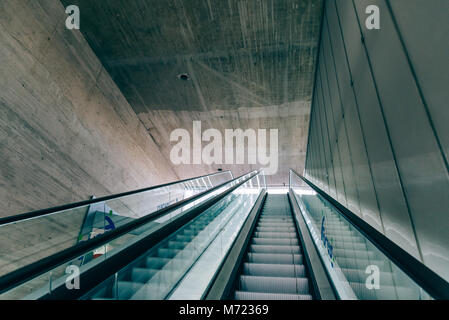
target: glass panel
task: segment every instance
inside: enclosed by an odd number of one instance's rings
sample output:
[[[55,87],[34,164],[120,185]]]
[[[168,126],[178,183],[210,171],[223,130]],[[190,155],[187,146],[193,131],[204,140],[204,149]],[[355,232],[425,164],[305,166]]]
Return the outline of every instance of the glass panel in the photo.
[[[291,171],[290,176],[291,187],[322,260],[340,298],[345,299],[375,300],[420,299],[430,299],[430,296],[400,269],[359,231],[335,208],[325,199],[304,183],[296,174]]]
[[[162,241],[122,270],[118,274],[117,290],[119,299],[164,299],[171,295],[174,288],[178,287],[177,296],[188,292],[190,296],[201,295],[214,273],[220,262],[225,256],[242,225],[247,217],[261,190],[258,186],[251,187],[249,183],[245,183],[205,211],[193,220]],[[102,299],[104,292],[96,288],[84,297],[91,299]],[[191,268],[199,263],[208,265],[206,269],[200,268]],[[258,179],[254,177],[252,182],[253,186]],[[195,287],[195,292],[189,289]],[[184,279],[187,272],[189,277]],[[104,287],[103,283],[98,287]]]
[[[103,261],[112,255],[125,249],[131,244],[147,236],[151,233],[172,221],[180,215],[185,213],[203,203],[207,200],[228,189],[238,183],[237,181],[230,181],[230,182],[211,192],[175,210],[172,210],[150,222],[123,235],[96,249],[86,253],[69,263],[60,266],[53,270],[53,276],[40,276],[41,281],[36,280],[32,280],[14,289],[0,295],[0,299],[7,297],[11,297],[12,291],[15,299],[33,299],[43,293],[49,288],[59,284],[67,278],[67,267],[71,265],[79,267],[81,273],[88,268],[97,263]],[[109,230],[106,217],[114,217],[114,214],[107,213],[107,208],[120,208],[121,212],[128,210],[134,212],[141,210],[144,212],[145,204],[152,205],[145,197],[141,197],[141,193],[140,194],[124,197],[96,204],[94,208],[97,212],[97,215],[93,221],[92,226],[93,231],[81,240],[87,240],[97,235]],[[206,186],[197,184],[197,190],[186,189],[184,183],[180,183],[175,186],[169,186],[157,189],[158,193],[150,193],[154,196],[165,197],[164,192],[173,195],[171,196],[179,195],[180,190],[183,190],[183,196],[196,193],[206,189]],[[73,241],[68,247],[73,246],[79,238],[77,233],[74,230]],[[239,181],[250,176],[251,173],[239,179]],[[225,174],[231,176],[226,172],[214,175],[220,175]],[[74,210],[67,210],[73,214]],[[44,257],[37,255],[38,259]],[[80,219],[85,218],[83,214]],[[178,185],[183,187],[178,189]],[[102,216],[98,212],[103,212]],[[42,222],[46,220],[41,218]]]
[[[37,261],[50,255],[70,247],[76,244],[82,235],[80,233],[86,213],[89,209],[88,205],[73,209],[67,210],[37,218],[29,219],[7,224],[0,226],[0,276]],[[9,239],[5,242],[1,239]],[[7,242],[8,246],[3,245]]]

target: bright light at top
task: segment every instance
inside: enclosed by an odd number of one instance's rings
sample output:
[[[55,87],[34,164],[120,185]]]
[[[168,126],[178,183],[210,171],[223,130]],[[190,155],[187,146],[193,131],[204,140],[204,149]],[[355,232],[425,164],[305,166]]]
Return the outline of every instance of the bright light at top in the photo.
[[[288,193],[288,188],[272,188],[268,187],[267,190],[268,193],[271,194],[284,194]]]
[[[295,188],[293,189],[296,194],[303,195],[316,195],[316,193],[313,189],[309,188]]]

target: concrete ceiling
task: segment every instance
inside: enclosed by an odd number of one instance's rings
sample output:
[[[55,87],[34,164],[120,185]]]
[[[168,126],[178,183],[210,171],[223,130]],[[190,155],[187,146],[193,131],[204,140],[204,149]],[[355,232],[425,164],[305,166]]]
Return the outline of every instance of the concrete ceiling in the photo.
[[[304,166],[310,107],[322,10],[322,0],[104,0],[100,1],[84,0],[61,0],[64,5],[77,4],[81,9],[81,31],[96,54],[127,99],[152,138],[160,148],[168,162],[171,148],[175,144],[170,142],[170,132],[178,127],[192,131],[192,120],[202,120],[202,129],[215,128],[222,132],[226,129],[270,128],[279,130],[279,172],[267,180],[272,184],[281,184],[288,181],[287,173],[290,166],[301,173]],[[180,178],[208,173],[219,168],[230,169],[237,175],[259,167],[259,165],[180,165],[174,167]],[[189,74],[189,80],[183,81],[177,76],[184,73]]]

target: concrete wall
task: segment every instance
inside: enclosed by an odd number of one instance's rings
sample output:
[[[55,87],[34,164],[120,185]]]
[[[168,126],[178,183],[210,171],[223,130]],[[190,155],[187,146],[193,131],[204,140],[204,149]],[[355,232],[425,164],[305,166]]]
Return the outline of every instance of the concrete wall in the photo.
[[[79,31],[65,29],[66,14],[60,1],[50,0],[1,0],[0,5],[0,164],[0,216],[6,216],[80,200],[85,200],[91,195],[102,196],[171,181],[179,179],[122,94],[103,67]]]
[[[449,145],[449,109],[446,104],[449,99],[449,67],[447,61],[449,30],[447,15],[449,11],[449,2],[445,0],[432,0],[431,3],[419,0],[328,0],[326,4],[318,67],[313,100],[305,175],[337,200],[439,274],[449,281],[449,182],[448,167]],[[380,30],[367,30],[365,8],[372,3],[380,8]]]

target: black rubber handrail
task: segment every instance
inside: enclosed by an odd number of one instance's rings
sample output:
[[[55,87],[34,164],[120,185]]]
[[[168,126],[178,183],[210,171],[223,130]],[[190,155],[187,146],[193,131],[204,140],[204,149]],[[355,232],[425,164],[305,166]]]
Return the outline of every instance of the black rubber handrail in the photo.
[[[58,212],[75,208],[89,205],[106,201],[122,197],[144,192],[156,189],[161,188],[180,183],[186,182],[192,180],[199,179],[228,172],[232,174],[230,170],[225,171],[217,172],[205,175],[172,182],[168,183],[135,190],[112,195],[68,204],[58,206],[29,212],[15,215],[7,217],[0,218],[0,226],[6,224],[19,221],[46,215]],[[227,181],[228,182],[232,180],[232,178]]]
[[[346,219],[350,223],[368,239],[382,252],[417,284],[435,299],[449,300],[449,283],[444,279],[396,244],[355,214],[325,192],[309,180],[296,172],[295,170],[290,169],[293,173],[334,206]]]
[[[87,241],[82,242],[44,258],[6,274],[0,277],[0,294],[5,292],[24,283],[57,267],[99,247],[127,233],[148,223],[164,214],[183,206],[225,185],[249,175],[250,176],[236,185],[239,186],[257,175],[261,171],[252,171],[252,172],[242,175],[208,190],[166,207],[153,213],[130,222],[98,236]],[[214,196],[214,198],[218,197],[222,194],[226,193],[229,189],[218,195]],[[234,187],[230,187],[232,190]]]

